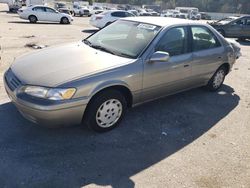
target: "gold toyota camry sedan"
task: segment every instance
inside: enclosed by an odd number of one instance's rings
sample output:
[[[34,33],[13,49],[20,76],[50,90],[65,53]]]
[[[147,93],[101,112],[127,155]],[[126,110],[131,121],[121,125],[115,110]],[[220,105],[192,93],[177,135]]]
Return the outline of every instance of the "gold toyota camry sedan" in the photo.
[[[193,21],[180,19],[159,17],[132,17],[119,20],[100,30],[82,41],[57,47],[49,48],[17,58],[6,72],[4,76],[5,87],[9,97],[23,116],[34,123],[52,127],[64,124],[84,124],[96,131],[101,132],[111,130],[119,124],[124,116],[127,108],[158,98],[196,87],[205,86],[212,91],[217,90],[223,83],[225,77],[230,71],[237,58],[240,51],[239,45],[229,42],[211,26]]]

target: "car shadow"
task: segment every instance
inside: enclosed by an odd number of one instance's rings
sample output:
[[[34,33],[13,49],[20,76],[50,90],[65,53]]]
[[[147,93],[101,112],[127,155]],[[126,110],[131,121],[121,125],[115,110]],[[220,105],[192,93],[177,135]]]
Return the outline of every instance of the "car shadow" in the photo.
[[[80,187],[90,184],[105,185],[109,185],[113,187],[124,187],[128,188],[136,186],[130,177],[146,169],[173,154],[194,141],[200,137],[224,118],[238,105],[240,98],[230,86],[224,85],[220,91],[212,93],[200,88],[157,100],[134,108],[129,110],[126,117],[119,127],[109,132],[101,134],[95,133],[79,126],[55,129],[47,129],[33,124],[23,119],[14,106],[10,103],[0,105],[0,117],[1,121],[0,132],[0,187]]]
[[[54,22],[43,22],[31,23],[28,21],[10,21],[7,23],[21,24],[28,24],[37,25],[35,24],[44,25],[71,25],[69,24],[62,24]]]
[[[0,13],[1,13],[14,14],[12,15],[17,14],[17,11],[12,12],[5,10],[1,10]]]
[[[96,32],[100,30],[98,29],[86,29],[81,31],[84,33],[90,33],[91,34]]]

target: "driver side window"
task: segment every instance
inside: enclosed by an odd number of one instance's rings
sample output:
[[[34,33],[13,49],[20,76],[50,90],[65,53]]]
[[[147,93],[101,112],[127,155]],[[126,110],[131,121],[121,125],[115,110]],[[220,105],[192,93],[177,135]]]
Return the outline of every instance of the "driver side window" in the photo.
[[[182,55],[183,54],[187,53],[187,44],[188,40],[187,33],[187,28],[185,27],[178,27],[170,29],[169,29],[165,34],[160,40],[159,44],[157,46],[156,51],[161,51],[168,52],[170,56]]]
[[[46,12],[52,13],[56,13],[55,10],[54,10],[50,8],[46,8]]]
[[[238,25],[244,25],[244,19],[240,19],[238,20],[233,24]]]

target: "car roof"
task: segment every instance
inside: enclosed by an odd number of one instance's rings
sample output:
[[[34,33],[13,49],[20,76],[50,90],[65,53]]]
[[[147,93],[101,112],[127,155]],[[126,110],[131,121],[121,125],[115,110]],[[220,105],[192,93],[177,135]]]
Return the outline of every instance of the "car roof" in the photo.
[[[141,22],[145,23],[159,26],[164,27],[175,25],[184,24],[182,25],[194,24],[207,25],[196,21],[183,19],[176,18],[162,17],[158,17],[148,16],[146,17],[142,16],[140,17],[130,17],[122,18],[122,20],[126,20],[131,21]]]
[[[116,12],[127,12],[129,11],[121,10],[108,10],[103,12],[109,13]]]
[[[30,6],[30,8],[41,7],[48,8],[52,8],[47,6],[41,5],[32,5],[34,6]]]

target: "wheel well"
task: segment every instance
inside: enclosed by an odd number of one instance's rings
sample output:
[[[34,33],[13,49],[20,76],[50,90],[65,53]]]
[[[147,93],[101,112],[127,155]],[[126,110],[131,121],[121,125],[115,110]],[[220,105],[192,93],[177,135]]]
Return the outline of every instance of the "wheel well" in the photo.
[[[99,91],[95,94],[92,97],[90,101],[91,103],[91,100],[97,97],[103,92],[107,91],[108,90],[116,90],[122,93],[124,96],[127,102],[129,108],[130,106],[131,108],[133,101],[133,97],[131,91],[126,87],[121,85],[117,85],[115,86],[111,86],[103,89]]]
[[[62,19],[61,20],[65,18],[69,19],[68,18],[64,16],[60,18]]]
[[[33,16],[37,19],[38,18],[34,15],[29,15],[28,19],[29,18],[32,16]]]
[[[230,66],[229,63],[225,63],[223,64],[218,68],[224,67],[226,70],[226,74],[228,74],[230,70]]]

